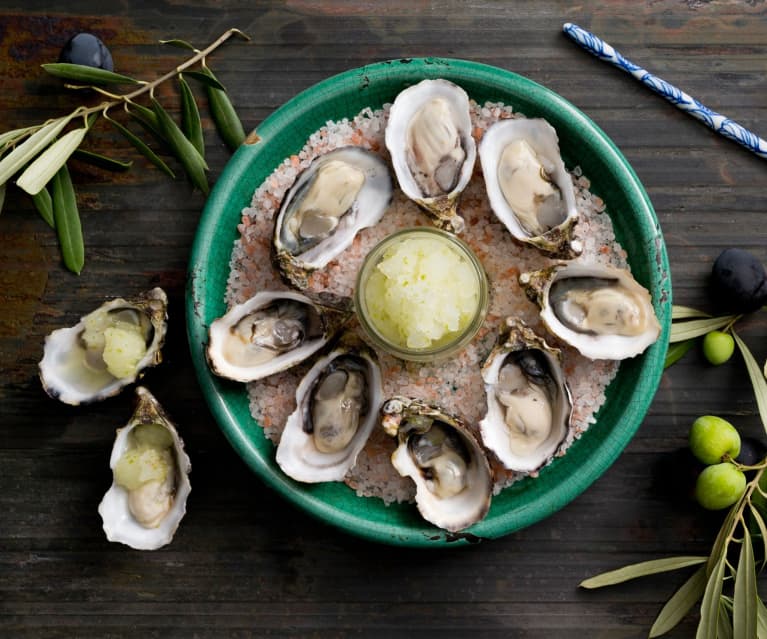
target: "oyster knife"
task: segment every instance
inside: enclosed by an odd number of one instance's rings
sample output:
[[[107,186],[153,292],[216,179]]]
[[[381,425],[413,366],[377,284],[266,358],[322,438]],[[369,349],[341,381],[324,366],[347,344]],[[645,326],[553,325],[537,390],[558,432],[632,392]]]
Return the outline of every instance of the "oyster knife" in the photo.
[[[677,87],[656,76],[627,59],[610,45],[585,29],[571,23],[564,23],[563,32],[580,46],[600,59],[610,63],[631,75],[641,83],[673,104],[678,108],[695,118],[716,132],[740,144],[760,157],[767,160],[767,141],[727,117],[712,110]]]

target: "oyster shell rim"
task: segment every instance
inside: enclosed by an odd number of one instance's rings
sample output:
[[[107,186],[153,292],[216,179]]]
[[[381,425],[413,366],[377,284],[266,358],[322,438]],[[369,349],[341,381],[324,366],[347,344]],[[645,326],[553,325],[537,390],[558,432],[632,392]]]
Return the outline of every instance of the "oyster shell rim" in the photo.
[[[661,337],[662,328],[655,309],[651,293],[634,278],[630,270],[610,266],[597,262],[571,262],[555,264],[542,270],[520,273],[519,282],[530,300],[540,307],[539,315],[548,332],[563,342],[577,349],[580,354],[592,360],[602,359],[618,361],[635,357],[641,354]],[[563,324],[557,317],[548,301],[549,290],[554,282],[562,278],[562,274],[571,274],[575,276],[601,275],[629,284],[631,289],[640,292],[642,300],[650,311],[648,315],[648,325],[643,332],[635,336],[627,336],[611,334],[601,335],[592,335],[577,332]]]
[[[314,271],[322,268],[339,255],[353,243],[355,237],[364,229],[380,222],[391,204],[395,192],[387,163],[379,154],[360,146],[347,145],[333,149],[315,157],[307,167],[297,175],[293,183],[287,189],[275,217],[270,252],[271,258],[284,282],[300,290],[305,289],[308,285],[308,277]],[[349,234],[336,252],[312,261],[306,261],[283,246],[280,236],[280,230],[289,206],[300,189],[305,183],[309,172],[317,169],[325,163],[347,153],[363,153],[371,166],[365,170],[366,178],[361,190],[366,193],[380,188],[388,191],[385,198],[376,204],[379,208],[370,213],[358,212],[359,217],[367,216],[364,224],[359,220],[351,226],[353,232]],[[380,171],[374,177],[374,184],[369,181],[368,171]],[[354,203],[361,197],[359,193]]]
[[[383,429],[388,435],[397,438],[397,447],[391,455],[391,462],[397,472],[403,477],[408,477],[416,486],[415,503],[418,511],[423,519],[441,529],[453,533],[465,531],[484,519],[489,511],[493,497],[494,473],[480,438],[462,419],[445,411],[436,404],[400,395],[396,395],[384,400],[381,408]],[[417,415],[426,415],[439,420],[455,430],[467,446],[476,462],[471,469],[470,478],[482,483],[473,485],[468,495],[465,490],[455,495],[444,499],[445,503],[462,505],[467,504],[472,508],[460,517],[451,518],[449,513],[435,509],[441,500],[425,487],[424,481],[408,449],[408,436],[403,434],[400,428],[401,422],[410,413]],[[467,501],[473,496],[478,497],[476,502]]]
[[[494,215],[517,241],[533,246],[550,257],[564,259],[573,259],[582,253],[583,247],[582,242],[573,239],[575,228],[579,221],[579,217],[572,180],[562,160],[557,131],[545,118],[511,118],[497,121],[488,128],[479,143],[478,151],[487,197]],[[557,157],[552,160],[555,168],[554,181],[564,196],[566,215],[562,222],[544,233],[537,235],[527,232],[518,221],[516,214],[501,192],[497,174],[498,160],[505,146],[499,148],[500,141],[519,139],[519,135],[515,135],[512,129],[534,129],[542,126],[543,135],[549,138],[540,142],[556,144]]]
[[[516,472],[531,473],[539,470],[551,461],[567,439],[572,427],[573,399],[562,365],[562,354],[560,350],[549,345],[544,338],[536,333],[521,320],[509,317],[501,328],[495,345],[482,366],[482,374],[488,406],[486,414],[478,424],[480,435],[484,446],[495,455],[505,468]],[[489,441],[491,436],[487,433],[490,425],[487,421],[492,417],[490,409],[491,394],[494,383],[493,375],[497,376],[507,354],[530,348],[542,351],[549,362],[553,360],[557,367],[557,374],[555,380],[562,396],[560,401],[564,403],[563,415],[556,415],[564,418],[559,437],[555,438],[536,455],[528,466],[511,460],[521,459],[504,440],[499,447]]]
[[[472,134],[472,127],[470,115],[470,101],[467,91],[456,83],[441,77],[422,79],[401,90],[393,99],[384,135],[384,141],[398,185],[404,195],[419,205],[431,219],[434,225],[439,228],[459,235],[465,226],[465,220],[457,212],[458,200],[472,178],[477,156],[477,145]],[[409,123],[418,108],[425,103],[431,88],[440,95],[445,94],[456,97],[460,102],[460,109],[451,108],[452,113],[458,117],[459,132],[466,154],[456,185],[449,193],[434,197],[424,197],[417,185],[408,166],[404,149]],[[411,107],[408,100],[415,102],[415,108]],[[427,93],[426,98],[422,97],[420,93]]]
[[[284,474],[298,482],[313,483],[333,481],[341,481],[354,465],[379,420],[379,412],[383,402],[383,377],[376,353],[360,340],[342,336],[338,343],[325,354],[318,358],[302,378],[295,391],[296,407],[290,414],[287,419],[276,448],[275,461]],[[352,440],[343,450],[331,454],[338,462],[331,467],[318,467],[310,468],[306,463],[297,464],[293,455],[313,438],[303,430],[301,419],[303,398],[313,387],[316,376],[320,374],[336,359],[349,355],[351,353],[366,361],[366,369],[369,375],[368,388],[371,396],[368,406],[368,412],[364,420],[359,426]],[[316,472],[314,476],[309,475],[310,470]],[[343,472],[338,471],[339,465]]]
[[[297,291],[287,290],[265,290],[257,293],[244,302],[232,306],[222,315],[211,322],[207,332],[208,340],[205,349],[206,360],[211,371],[221,377],[240,382],[251,382],[288,369],[307,359],[323,348],[352,316],[343,309],[324,304],[322,300]],[[275,357],[268,364],[278,363],[267,372],[252,373],[252,367],[234,365],[225,360],[221,360],[214,355],[219,347],[227,326],[245,316],[250,312],[259,308],[258,304],[279,298],[288,298],[311,306],[322,316],[323,334],[320,338],[302,343],[299,347],[282,356]]]

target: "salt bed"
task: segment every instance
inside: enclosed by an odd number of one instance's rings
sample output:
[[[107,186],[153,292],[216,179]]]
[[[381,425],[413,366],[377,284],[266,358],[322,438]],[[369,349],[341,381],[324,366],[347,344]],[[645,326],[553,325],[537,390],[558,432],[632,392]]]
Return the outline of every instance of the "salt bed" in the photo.
[[[560,456],[595,421],[594,415],[605,400],[605,390],[618,371],[619,362],[587,359],[546,332],[538,317],[538,308],[528,300],[517,281],[519,273],[544,268],[555,262],[533,248],[516,242],[490,210],[478,161],[471,181],[460,200],[459,212],[467,222],[462,236],[481,260],[489,277],[491,301],[487,318],[478,335],[463,352],[447,361],[430,364],[408,363],[378,351],[383,374],[385,397],[402,394],[437,404],[475,426],[484,415],[486,398],[479,368],[495,342],[498,329],[507,316],[516,315],[563,352],[564,371],[575,401],[570,434],[555,455]],[[288,290],[269,260],[274,219],[287,189],[316,156],[346,145],[358,145],[378,153],[389,162],[383,140],[390,104],[379,110],[364,109],[351,120],[332,121],[311,135],[300,152],[285,159],[255,191],[250,207],[244,208],[232,254],[226,296],[227,306],[243,302],[260,290]],[[392,203],[379,224],[358,234],[352,245],[327,267],[311,275],[308,290],[351,296],[357,271],[365,255],[379,241],[400,228],[429,225],[426,215],[396,187]],[[615,239],[612,224],[601,199],[589,191],[590,183],[577,166],[571,172],[580,218],[574,235],[585,247],[578,260],[597,262],[628,269],[625,252]],[[388,461],[396,443],[377,428],[344,481],[361,496],[378,497],[387,502],[412,500],[415,488],[410,480],[399,476]],[[277,444],[287,417],[295,408],[295,389],[310,366],[310,362],[247,385],[252,415],[269,439]],[[472,134],[478,143],[488,126],[501,119],[523,117],[501,103],[471,104]],[[495,493],[527,473],[509,472],[491,458],[496,477]],[[355,319],[348,328],[362,334]]]

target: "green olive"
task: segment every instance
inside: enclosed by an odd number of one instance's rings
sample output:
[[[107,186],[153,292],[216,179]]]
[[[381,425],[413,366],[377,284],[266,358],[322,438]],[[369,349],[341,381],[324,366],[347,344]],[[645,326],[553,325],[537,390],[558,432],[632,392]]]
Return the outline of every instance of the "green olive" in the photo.
[[[706,334],[703,340],[703,351],[706,358],[712,365],[719,365],[724,363],[730,359],[734,352],[735,344],[733,337],[728,333],[716,330]]]
[[[726,454],[733,460],[740,454],[741,439],[737,429],[727,421],[717,416],[705,415],[696,419],[692,425],[689,434],[689,446],[695,457],[705,464],[716,464],[724,460]]]
[[[745,491],[746,485],[745,474],[729,461],[705,467],[698,477],[695,489],[695,496],[699,504],[708,510],[717,510],[729,507],[739,500]]]

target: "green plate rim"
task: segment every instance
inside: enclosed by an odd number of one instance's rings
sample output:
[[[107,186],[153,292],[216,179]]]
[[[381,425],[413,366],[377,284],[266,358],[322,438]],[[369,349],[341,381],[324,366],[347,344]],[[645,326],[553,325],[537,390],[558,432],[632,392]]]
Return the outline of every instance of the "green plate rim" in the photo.
[[[343,72],[306,89],[271,114],[257,129],[257,142],[242,145],[225,166],[207,200],[192,247],[188,271],[186,298],[187,334],[196,375],[211,412],[235,451],[268,486],[308,513],[347,532],[372,541],[412,547],[459,546],[515,532],[556,512],[583,492],[608,469],[636,432],[649,408],[661,378],[671,324],[671,281],[669,264],[661,229],[649,198],[632,167],[609,137],[587,116],[560,95],[518,74],[482,63],[450,58],[411,58],[381,62]],[[567,453],[541,470],[539,477],[519,480],[496,497],[487,518],[461,533],[453,534],[437,529],[419,518],[412,504],[384,505],[380,499],[358,497],[345,484],[302,485],[283,475],[274,462],[273,447],[249,415],[246,387],[214,376],[207,366],[205,351],[208,324],[225,311],[223,299],[230,255],[242,209],[249,204],[257,183],[248,181],[260,161],[272,168],[297,148],[269,160],[270,148],[285,148],[288,126],[303,140],[329,118],[352,117],[365,106],[380,107],[383,101],[391,101],[399,90],[424,78],[445,78],[463,86],[476,101],[502,100],[529,116],[545,117],[559,130],[578,131],[574,141],[561,140],[566,165],[572,167],[574,157],[568,157],[567,147],[576,146],[590,168],[586,175],[600,174],[599,181],[608,195],[593,189],[605,199],[619,239],[627,251],[635,277],[651,291],[662,330],[659,340],[642,355],[623,362],[617,378],[606,391],[609,398],[586,433],[574,441]],[[627,391],[625,383],[617,384],[621,375],[634,381]],[[622,217],[626,208],[632,213],[629,218]]]

